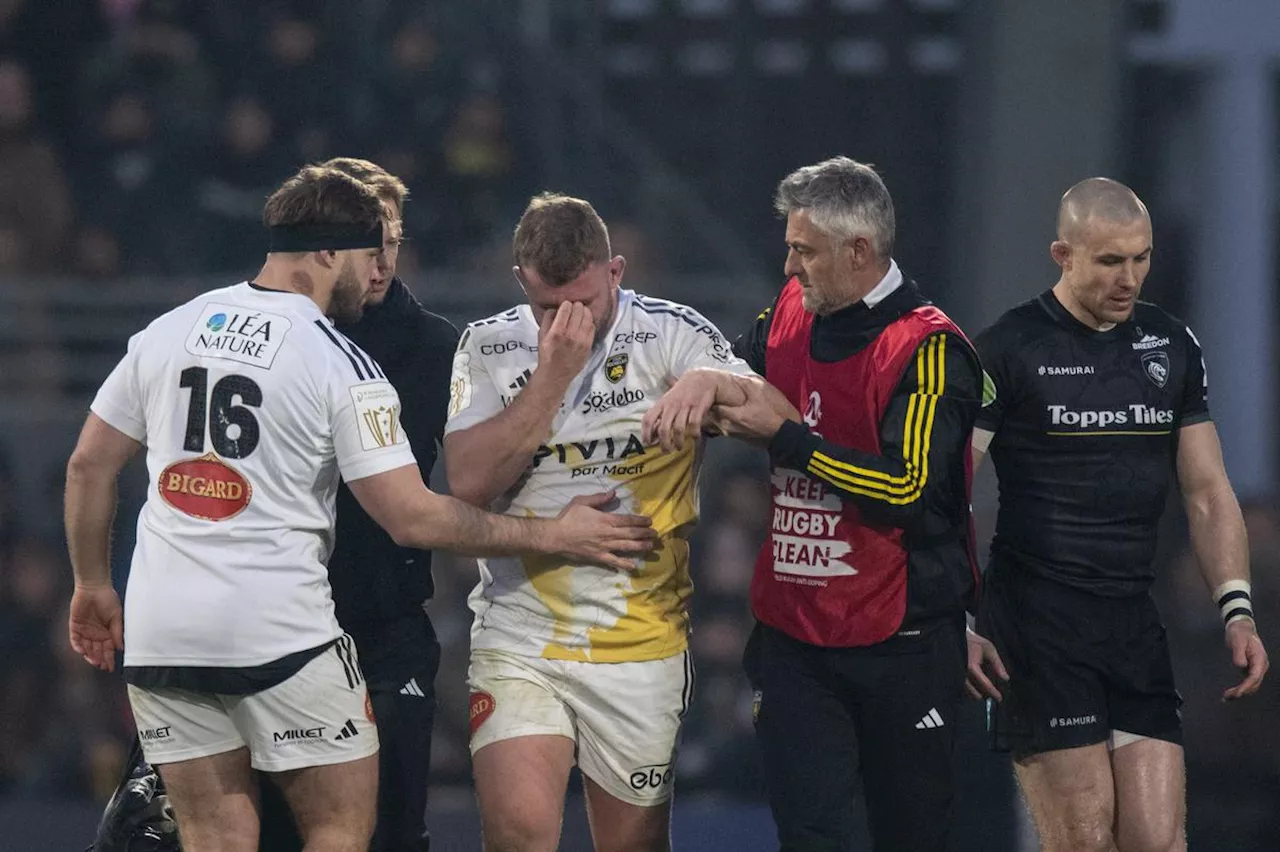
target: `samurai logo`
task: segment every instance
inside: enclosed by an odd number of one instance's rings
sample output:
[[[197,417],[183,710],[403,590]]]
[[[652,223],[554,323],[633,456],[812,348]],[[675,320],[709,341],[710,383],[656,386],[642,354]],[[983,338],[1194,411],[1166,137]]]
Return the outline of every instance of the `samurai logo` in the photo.
[[[616,384],[625,376],[628,360],[628,356],[626,352],[610,355],[607,359],[604,366],[605,375],[609,382]]]

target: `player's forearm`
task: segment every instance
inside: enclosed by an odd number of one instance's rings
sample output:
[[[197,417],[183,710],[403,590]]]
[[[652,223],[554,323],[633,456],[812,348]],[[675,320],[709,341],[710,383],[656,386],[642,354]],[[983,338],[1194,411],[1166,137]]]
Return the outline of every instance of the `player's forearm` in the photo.
[[[566,392],[551,382],[538,382],[536,372],[522,392],[502,411],[488,420],[448,436],[445,443],[445,463],[451,494],[474,506],[484,507],[514,485],[529,467],[538,449],[551,435],[553,422]]]
[[[115,474],[99,468],[89,461],[74,455],[67,468],[64,510],[64,521],[70,559],[76,586],[110,586],[110,533],[117,503]]]
[[[701,383],[712,387],[714,395],[712,405],[737,406],[746,403],[746,394],[738,382],[741,377],[726,370],[700,367],[685,371],[679,378],[679,382]]]
[[[553,548],[551,524],[546,520],[524,519],[491,514],[454,498],[425,490],[402,525],[398,525],[392,536],[400,546],[422,549],[444,549],[471,556],[494,556],[511,555],[523,552],[551,552]]]
[[[729,378],[729,382],[736,386],[733,392],[739,399],[744,396],[741,390],[737,387],[738,383],[748,383],[759,389],[770,409],[784,420],[801,423],[802,419],[800,414],[783,393],[762,377],[758,376],[742,376],[734,374],[725,373]],[[733,402],[725,403],[718,394],[716,404],[737,404]]]
[[[879,523],[898,528],[907,528],[917,519],[923,508],[922,496],[929,484],[929,466],[910,467],[901,456],[866,453],[825,440],[801,424],[786,423],[769,444],[770,454],[776,463],[802,471],[820,482],[843,501],[852,503]]]
[[[1236,495],[1228,483],[1223,482],[1210,489],[1187,495],[1184,501],[1189,527],[1191,543],[1203,577],[1210,591],[1215,591],[1224,583],[1233,580],[1249,581],[1249,554],[1246,528]]]

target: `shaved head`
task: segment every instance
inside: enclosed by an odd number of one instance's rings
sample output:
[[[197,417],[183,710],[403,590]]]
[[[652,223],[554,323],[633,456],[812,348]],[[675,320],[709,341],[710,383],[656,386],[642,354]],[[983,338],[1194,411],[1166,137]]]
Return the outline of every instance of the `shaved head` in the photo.
[[[1086,179],[1072,186],[1063,196],[1060,203],[1057,225],[1058,240],[1073,242],[1081,238],[1086,225],[1092,220],[1118,225],[1129,225],[1150,218],[1146,207],[1134,192],[1126,186],[1109,178],[1096,177]]]
[[[1057,239],[1050,247],[1051,254],[1063,274],[1053,290],[1057,299],[1074,317],[1091,328],[1104,331],[1130,318],[1150,267],[1152,251],[1152,225],[1147,209],[1131,189],[1113,180],[1095,177],[1077,183],[1062,196],[1058,216]]]

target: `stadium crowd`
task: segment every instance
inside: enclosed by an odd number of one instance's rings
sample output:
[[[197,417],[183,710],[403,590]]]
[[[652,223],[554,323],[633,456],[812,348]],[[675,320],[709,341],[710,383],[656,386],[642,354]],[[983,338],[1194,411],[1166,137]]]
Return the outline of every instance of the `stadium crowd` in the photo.
[[[371,4],[149,0],[6,0],[0,4],[0,273],[70,273],[104,280],[119,275],[238,269],[265,244],[260,220],[263,197],[298,164],[355,150],[383,164],[407,183],[414,199],[401,265],[455,263],[484,239],[496,217],[513,220],[524,189],[514,182],[520,159],[509,130],[501,76],[481,27],[467,25],[471,4],[425,4],[394,0]]]

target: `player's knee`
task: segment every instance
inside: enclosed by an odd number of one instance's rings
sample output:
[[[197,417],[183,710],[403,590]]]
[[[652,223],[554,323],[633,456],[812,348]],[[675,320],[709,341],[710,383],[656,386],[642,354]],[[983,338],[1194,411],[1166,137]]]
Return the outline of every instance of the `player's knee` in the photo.
[[[1140,826],[1131,826],[1121,825],[1117,839],[1118,852],[1183,852],[1186,848],[1185,836],[1176,819],[1166,819]]]
[[[1116,848],[1115,842],[1110,824],[1097,819],[1074,819],[1061,826],[1055,831],[1048,832],[1046,837],[1042,838],[1044,852],[1115,852]]]
[[[374,832],[376,817],[375,810],[371,807],[352,807],[331,811],[318,818],[314,815],[309,815],[300,829],[305,841],[305,852],[366,852],[369,848]]]
[[[348,819],[328,821],[310,825],[303,830],[306,852],[366,852],[369,848],[374,832],[374,820],[370,818],[366,820],[363,815],[348,814]]]
[[[215,850],[219,852],[251,852],[258,848],[259,831],[257,823],[251,820],[234,818],[222,819],[183,819],[182,815],[175,810],[183,852],[203,852]]]
[[[611,837],[597,830],[593,832],[594,844],[596,852],[670,852],[671,847],[668,827],[659,825],[641,827],[635,830],[622,833],[612,833]]]
[[[560,824],[558,819],[537,818],[527,814],[518,816],[512,815],[496,818],[484,818],[482,826],[483,852],[555,852],[559,843]]]
[[[670,852],[671,846],[668,838],[664,837],[642,838],[634,838],[624,842],[620,842],[612,845],[602,844],[596,844],[596,852]]]

